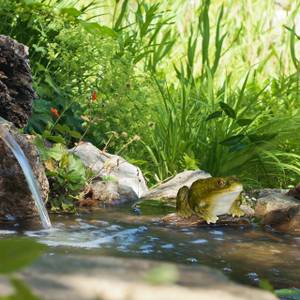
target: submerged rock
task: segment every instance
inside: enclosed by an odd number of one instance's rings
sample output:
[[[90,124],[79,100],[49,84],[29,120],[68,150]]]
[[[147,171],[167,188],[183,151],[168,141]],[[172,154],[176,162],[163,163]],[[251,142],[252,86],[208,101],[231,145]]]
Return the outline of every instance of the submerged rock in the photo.
[[[0,35],[0,116],[11,122],[16,126],[21,128],[25,126],[31,113],[32,101],[37,97],[32,87],[32,80],[31,71],[28,62],[28,48],[7,36]]]
[[[19,274],[39,297],[46,300],[58,300],[62,299],[83,300],[95,299],[110,300],[164,300],[168,299],[177,300],[220,300],[274,300],[278,298],[269,292],[236,284],[230,281],[218,271],[202,266],[187,266],[155,262],[148,260],[144,260],[109,257],[99,257],[48,255],[43,257],[31,267]]]
[[[300,202],[294,198],[280,193],[274,193],[265,197],[257,199],[255,210],[255,216],[259,218],[263,225],[268,225],[275,229],[275,230],[292,233],[300,236]]]
[[[212,176],[208,173],[201,170],[195,171],[185,171],[176,175],[176,176],[169,180],[153,188],[146,193],[141,197],[144,199],[157,199],[161,200],[162,199],[166,200],[175,201],[179,189],[184,186],[190,187],[195,180],[201,179],[208,178]]]
[[[82,143],[69,151],[73,153],[81,159],[85,166],[91,169],[95,173],[95,177],[86,189],[82,198],[82,206],[97,206],[102,203],[114,204],[115,203],[138,199],[148,191],[146,183],[141,170],[137,167],[131,164],[121,157],[116,155],[112,155],[102,151],[90,143]],[[94,205],[87,205],[90,203]]]
[[[37,216],[38,214],[35,204],[21,168],[12,152],[4,143],[0,137],[0,219],[7,220],[24,219],[30,217]],[[41,194],[45,202],[47,200],[49,189],[49,185],[45,173],[44,168],[40,160],[38,151],[36,147],[32,142],[31,137],[19,133],[15,127],[10,124],[10,132],[13,136],[24,152],[30,164],[40,186]]]

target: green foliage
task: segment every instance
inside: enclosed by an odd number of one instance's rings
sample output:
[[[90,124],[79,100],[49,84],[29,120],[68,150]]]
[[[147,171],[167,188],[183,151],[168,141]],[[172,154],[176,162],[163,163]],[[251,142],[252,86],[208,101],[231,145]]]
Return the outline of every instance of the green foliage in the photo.
[[[10,280],[12,285],[15,290],[15,293],[12,295],[5,297],[0,297],[0,300],[38,300],[39,298],[33,294],[29,287],[22,281],[19,279],[15,278],[11,278],[11,280]]]
[[[10,238],[8,239],[0,240],[0,258],[1,262],[0,267],[0,274],[5,274],[3,275],[9,276],[10,281],[15,291],[13,295],[2,297],[0,297],[1,300],[36,300],[38,299],[31,291],[24,282],[19,279],[12,277],[11,273],[17,271],[30,264],[35,260],[42,254],[43,254],[47,247],[45,245],[39,244],[34,241],[30,239],[24,238]]]
[[[52,211],[62,210],[65,211],[73,211],[74,209],[80,193],[88,182],[92,174],[92,172],[86,169],[80,159],[73,154],[69,152],[63,144],[55,144],[50,147],[45,146],[43,139],[37,137],[36,141],[40,154],[46,169],[46,174],[49,180],[50,186],[50,191],[49,200]]]
[[[100,148],[121,154],[130,160],[138,163],[152,184],[185,169],[201,168],[215,175],[223,176],[235,174],[252,186],[286,187],[299,181],[300,169],[300,143],[299,59],[297,52],[299,36],[294,21],[300,6],[291,2],[289,7],[279,8],[289,11],[285,27],[280,30],[282,37],[273,42],[275,15],[275,6],[269,1],[216,2],[205,0],[191,9],[191,4],[182,5],[186,10],[186,24],[182,24],[180,1],[166,2],[142,0],[103,1],[107,4],[100,7],[95,1],[32,1],[0,0],[0,33],[8,34],[29,46],[31,63],[39,99],[34,103],[34,112],[27,130],[32,133],[39,133],[45,140],[72,146],[78,141],[89,140]],[[65,178],[65,174],[58,175],[58,168],[64,168],[61,162],[56,161],[56,174],[48,175]],[[69,205],[72,201],[60,201],[56,206]],[[61,198],[63,190],[57,186],[58,194]],[[241,13],[236,15],[237,4]],[[76,197],[74,192],[68,192],[72,197]]]
[[[210,25],[209,9],[210,1],[204,1],[200,13],[198,31],[191,30],[189,38],[185,62],[180,62],[180,68],[175,67],[178,80],[178,87],[170,84],[165,80],[156,80],[161,94],[162,105],[158,107],[153,119],[155,125],[149,137],[143,139],[145,147],[149,154],[156,177],[161,180],[179,171],[187,168],[186,156],[195,158],[200,168],[209,171],[212,175],[219,176],[236,174],[249,184],[259,186],[285,186],[296,183],[300,174],[299,130],[300,123],[299,110],[298,89],[296,81],[296,76],[292,75],[287,82],[283,83],[279,92],[277,88],[272,89],[271,86],[279,85],[283,81],[274,79],[268,80],[261,85],[256,78],[257,71],[248,72],[241,83],[233,83],[230,74],[220,83],[218,71],[223,51],[222,46],[227,33],[221,34],[224,14],[224,10],[222,6],[218,15],[214,34],[216,42],[211,46],[212,29]],[[200,73],[195,67],[195,56],[201,44],[202,62]],[[294,89],[289,89],[289,93],[284,92],[286,84]],[[215,53],[212,59],[207,53]]]
[[[0,240],[0,257],[1,261],[0,270],[0,274],[8,274],[18,270],[31,263],[46,250],[46,246],[37,243],[29,239],[24,238],[20,239],[21,238],[12,238],[8,239]]]

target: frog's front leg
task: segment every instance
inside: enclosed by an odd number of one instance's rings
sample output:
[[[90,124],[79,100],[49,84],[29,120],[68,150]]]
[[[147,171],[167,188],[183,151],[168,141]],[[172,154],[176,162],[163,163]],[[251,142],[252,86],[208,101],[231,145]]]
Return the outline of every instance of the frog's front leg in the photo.
[[[205,220],[208,224],[213,223],[213,224],[217,222],[219,218],[218,217],[217,215],[214,215],[212,210],[210,206],[206,204],[207,205],[203,206],[200,205],[195,207],[195,212],[198,217]],[[201,204],[203,205],[203,203]]]
[[[240,207],[242,201],[241,194],[233,203],[229,211],[229,212],[233,217],[237,216],[235,217],[240,217],[244,215],[245,215],[245,213]]]

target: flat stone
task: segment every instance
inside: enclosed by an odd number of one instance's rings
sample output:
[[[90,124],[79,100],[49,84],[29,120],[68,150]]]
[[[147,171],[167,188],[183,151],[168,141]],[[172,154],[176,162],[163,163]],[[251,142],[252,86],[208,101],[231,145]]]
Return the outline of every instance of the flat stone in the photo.
[[[261,219],[262,225],[268,225],[275,229],[275,230],[292,233],[293,234],[300,235],[300,202],[294,198],[280,193],[274,193],[264,197],[258,199],[256,204],[255,211],[255,216]]]
[[[43,257],[31,267],[19,274],[31,288],[36,295],[46,300],[61,300],[65,299],[80,300],[96,299],[107,300],[164,300],[168,299],[177,300],[220,300],[273,300],[278,299],[272,294],[265,291],[236,284],[230,281],[222,274],[215,270],[201,266],[196,267],[161,263],[145,260],[129,259],[106,257],[48,255]],[[158,283],[154,284],[149,278],[149,274],[158,269],[163,270],[165,269],[176,273],[175,277],[171,273],[170,282]]]
[[[143,195],[142,198],[145,199],[174,200],[176,199],[177,193],[180,188],[184,186],[190,187],[194,181],[211,177],[210,173],[200,170],[194,171],[185,171],[176,175],[176,176],[169,180],[153,188]]]
[[[130,200],[138,200],[143,194],[147,193],[148,189],[141,170],[137,167],[131,164],[121,157],[117,155],[113,155],[102,151],[90,143],[82,143],[70,150],[70,151],[79,157],[86,167],[90,168],[96,175],[91,184],[87,188],[82,199],[107,203]]]
[[[219,216],[219,220],[214,224],[207,224],[205,220],[201,219],[200,220],[197,216],[193,216],[188,218],[184,218],[179,216],[175,213],[171,213],[173,214],[169,214],[160,220],[166,224],[174,225],[180,227],[197,227],[218,226],[251,226],[251,224],[250,220],[246,217],[233,217],[229,215],[223,215]]]

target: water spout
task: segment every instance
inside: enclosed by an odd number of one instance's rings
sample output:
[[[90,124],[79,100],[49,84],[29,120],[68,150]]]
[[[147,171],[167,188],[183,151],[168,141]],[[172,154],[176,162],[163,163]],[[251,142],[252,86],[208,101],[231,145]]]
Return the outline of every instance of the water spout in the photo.
[[[41,195],[38,184],[34,175],[31,167],[23,151],[14,138],[10,133],[8,128],[7,123],[4,119],[0,117],[0,137],[8,147],[9,147],[19,163],[25,176],[28,186],[31,192],[42,224],[45,229],[51,228],[51,222],[43,201]]]

